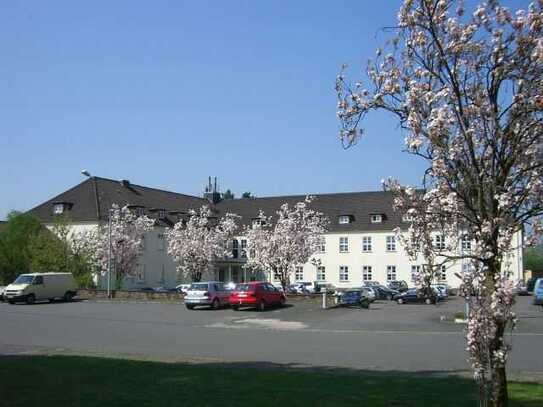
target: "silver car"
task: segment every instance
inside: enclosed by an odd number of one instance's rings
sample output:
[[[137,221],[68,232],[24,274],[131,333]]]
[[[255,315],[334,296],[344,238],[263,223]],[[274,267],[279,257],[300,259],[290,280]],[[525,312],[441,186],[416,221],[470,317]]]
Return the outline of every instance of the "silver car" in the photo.
[[[202,282],[192,283],[188,289],[184,301],[187,309],[191,310],[198,306],[210,306],[214,309],[218,309],[229,304],[230,291],[225,288],[224,283],[211,281],[213,282]]]

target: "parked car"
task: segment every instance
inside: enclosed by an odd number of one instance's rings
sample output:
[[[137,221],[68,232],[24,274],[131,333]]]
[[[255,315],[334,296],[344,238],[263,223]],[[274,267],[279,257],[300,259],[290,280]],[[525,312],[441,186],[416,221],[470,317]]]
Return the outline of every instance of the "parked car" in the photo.
[[[412,288],[402,293],[397,294],[394,298],[398,304],[411,303],[419,303],[434,304],[440,301],[440,296],[438,291],[434,288],[426,289],[422,289]]]
[[[375,285],[373,286],[369,286],[375,291],[376,295],[376,298],[379,299],[393,300],[394,296],[400,293],[396,290],[393,290],[383,285]]]
[[[246,283],[238,284],[235,289],[231,294],[229,298],[229,302],[232,308],[237,311],[241,307],[255,307],[262,312],[267,307],[275,305],[282,306],[286,304],[286,298],[284,294],[271,284],[267,282],[250,282]]]
[[[448,298],[449,294],[448,286],[445,284],[432,284],[431,287],[436,289],[438,292],[439,296],[443,299],[444,299]]]
[[[537,279],[536,277],[531,277],[527,282],[527,289],[530,293],[534,291],[535,281],[536,283]]]
[[[315,293],[321,293],[325,290],[327,294],[334,294],[337,290],[337,289],[333,284],[327,283],[320,283],[316,282],[315,285]]]
[[[315,283],[313,282],[298,282],[293,285],[295,290],[296,290],[296,293],[301,294],[306,294],[315,293]]]
[[[376,281],[365,281],[364,284],[364,286],[378,286],[383,285],[380,282]]]
[[[374,302],[376,300],[377,296],[376,291],[373,287],[369,286],[370,287],[362,287],[361,289],[364,295],[368,298],[370,302]]]
[[[364,289],[346,289],[348,290],[341,291],[336,294],[336,299],[337,305],[342,306],[355,306],[363,308],[369,308],[370,304],[370,301],[366,294]]]
[[[192,284],[180,284],[175,287],[178,292],[186,295],[191,285]]]
[[[0,286],[0,301],[3,302],[4,302],[4,296],[5,286]]]
[[[534,297],[534,305],[542,305],[543,307],[543,278],[538,278],[535,283],[534,285],[534,289],[533,293]]]
[[[390,281],[388,284],[388,288],[401,292],[407,291],[408,290],[408,286],[406,282],[403,280],[399,280],[395,281]]]
[[[77,292],[76,283],[71,273],[33,273],[31,274],[22,274],[18,276],[16,280],[5,288],[5,299],[11,304],[18,302],[25,302],[32,305],[35,301],[46,300],[53,301],[59,297],[66,301],[71,301]]]
[[[527,285],[523,280],[519,280],[516,285],[515,287],[515,291],[517,295],[522,296],[526,296],[530,295]]]
[[[184,300],[186,308],[190,310],[194,309],[197,306],[209,306],[214,309],[218,309],[222,306],[228,305],[229,299],[230,291],[226,289],[222,282],[209,281],[211,282],[202,282],[192,283],[188,290]]]

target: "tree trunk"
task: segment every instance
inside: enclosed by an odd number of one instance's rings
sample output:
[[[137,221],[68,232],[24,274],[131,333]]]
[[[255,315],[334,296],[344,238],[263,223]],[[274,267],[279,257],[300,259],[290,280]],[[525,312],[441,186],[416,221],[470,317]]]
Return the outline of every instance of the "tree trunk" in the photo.
[[[490,406],[495,407],[506,407],[508,403],[507,381],[505,364],[494,367],[491,372],[491,382]],[[492,352],[501,348],[504,340],[505,323],[500,320],[497,324],[496,336],[492,342]]]

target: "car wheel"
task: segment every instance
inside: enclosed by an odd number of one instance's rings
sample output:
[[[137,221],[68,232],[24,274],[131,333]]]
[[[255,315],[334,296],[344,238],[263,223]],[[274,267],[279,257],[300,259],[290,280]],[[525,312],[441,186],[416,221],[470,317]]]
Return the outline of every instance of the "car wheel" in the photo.
[[[26,303],[30,305],[35,303],[35,295],[33,294],[31,294],[26,297]]]
[[[389,301],[391,301],[393,298],[391,294],[387,294],[386,299]]]
[[[264,311],[265,309],[265,305],[266,305],[264,300],[262,300],[259,302],[258,309],[260,311]]]
[[[397,303],[399,304],[403,304],[404,302],[405,301],[401,298],[398,298]]]
[[[219,309],[220,305],[220,303],[218,299],[219,298],[215,298],[212,303],[212,308],[216,310]]]
[[[285,297],[281,297],[280,302],[280,306],[283,307],[286,305],[286,299]]]
[[[12,305],[16,304],[15,303],[15,301],[9,300],[8,299],[8,303]]]
[[[239,311],[239,306],[237,305],[233,305],[232,308],[234,311]]]
[[[190,310],[193,310],[194,309],[194,305],[186,304],[186,308]]]
[[[66,292],[63,298],[65,302],[71,302],[73,298],[73,293],[70,292]]]
[[[54,303],[55,301],[55,299],[54,298],[50,298],[47,300],[51,303]]]

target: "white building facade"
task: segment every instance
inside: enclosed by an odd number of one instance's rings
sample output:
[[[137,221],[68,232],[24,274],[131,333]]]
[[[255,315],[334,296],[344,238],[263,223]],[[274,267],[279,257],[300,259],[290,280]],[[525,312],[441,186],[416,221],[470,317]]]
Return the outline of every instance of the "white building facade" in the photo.
[[[145,235],[143,249],[135,272],[124,279],[123,288],[130,289],[161,286],[170,288],[188,281],[177,274],[175,264],[167,252],[166,229],[174,225],[191,209],[196,209],[207,204],[219,217],[221,213],[234,213],[240,216],[241,227],[249,226],[262,209],[267,215],[273,215],[283,203],[293,204],[303,200],[305,196],[296,196],[221,200],[215,188],[209,186],[203,198],[154,189],[131,184],[127,181],[119,181],[93,177],[37,207],[30,211],[50,227],[54,224],[55,216],[60,214],[67,215],[71,220],[71,228],[74,233],[95,227],[107,221],[107,213],[112,204],[135,206],[148,216],[156,220],[154,229]],[[386,192],[357,192],[353,193],[315,195],[312,207],[326,215],[330,222],[329,232],[324,235],[321,250],[313,256],[321,263],[318,267],[309,262],[296,268],[290,277],[291,282],[311,282],[328,283],[340,288],[359,287],[366,281],[378,281],[385,284],[395,280],[403,280],[412,285],[412,274],[425,263],[423,259],[411,260],[398,241],[393,229],[409,227],[392,208],[392,195]],[[265,273],[253,273],[245,267],[247,260],[247,239],[239,235],[231,244],[232,257],[217,262],[204,278],[234,283],[266,279],[275,284],[279,283],[272,275]],[[523,279],[522,256],[522,235],[520,231],[514,237],[513,250],[507,257],[513,280]],[[461,260],[443,267],[440,281],[457,288],[460,283],[459,275],[469,267],[469,260]],[[457,251],[468,250],[472,242],[463,242]],[[104,287],[108,282],[103,275],[97,285]],[[437,237],[436,244],[444,244]]]

